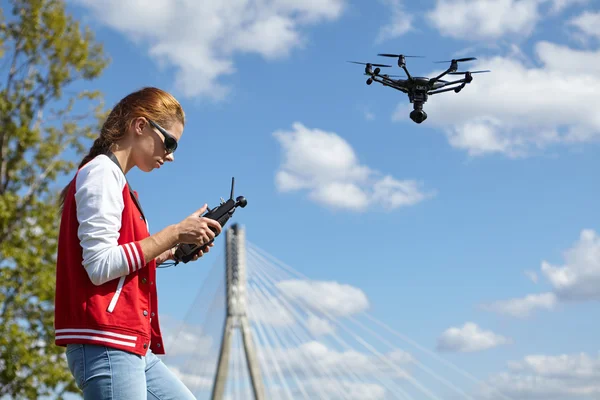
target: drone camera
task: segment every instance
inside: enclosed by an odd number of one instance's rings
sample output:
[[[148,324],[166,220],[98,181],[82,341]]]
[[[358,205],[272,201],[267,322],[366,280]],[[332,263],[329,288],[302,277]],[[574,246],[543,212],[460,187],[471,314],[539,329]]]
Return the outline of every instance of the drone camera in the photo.
[[[410,113],[410,117],[415,123],[419,124],[426,120],[427,119],[427,115],[425,111],[421,109],[415,109]]]
[[[412,112],[410,113],[410,117],[415,123],[420,124],[427,119],[427,114],[423,109],[423,102],[419,101],[415,101],[414,104],[414,108]]]

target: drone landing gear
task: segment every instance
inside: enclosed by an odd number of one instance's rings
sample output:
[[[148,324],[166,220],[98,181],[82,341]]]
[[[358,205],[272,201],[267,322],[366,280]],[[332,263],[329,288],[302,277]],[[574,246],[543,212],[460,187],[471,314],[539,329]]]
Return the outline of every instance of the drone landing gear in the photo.
[[[420,124],[427,119],[427,115],[425,111],[423,109],[423,103],[421,102],[414,102],[414,107],[413,105],[414,110],[410,113],[410,117],[415,123]]]

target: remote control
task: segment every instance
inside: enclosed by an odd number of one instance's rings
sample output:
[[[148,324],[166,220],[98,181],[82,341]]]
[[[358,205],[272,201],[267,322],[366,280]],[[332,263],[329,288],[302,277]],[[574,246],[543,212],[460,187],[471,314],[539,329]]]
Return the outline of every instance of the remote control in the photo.
[[[234,201],[234,176],[232,179],[230,198],[225,202],[221,197],[221,204],[213,209],[209,209],[202,217],[212,219],[218,221],[223,228],[235,211],[238,206],[244,208],[247,204],[247,200],[242,196],[238,196]],[[178,245],[174,255],[175,261],[176,263],[181,262],[186,263],[193,259],[193,257],[201,251],[200,246],[192,244],[182,244],[184,243]],[[214,239],[201,247],[203,248],[211,244],[214,240]]]

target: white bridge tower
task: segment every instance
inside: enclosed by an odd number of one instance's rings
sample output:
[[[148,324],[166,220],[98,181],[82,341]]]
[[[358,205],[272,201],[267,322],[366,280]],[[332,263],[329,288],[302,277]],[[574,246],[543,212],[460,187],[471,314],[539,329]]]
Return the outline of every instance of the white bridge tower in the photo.
[[[246,265],[245,232],[244,228],[237,224],[233,224],[226,232],[226,317],[223,330],[222,340],[216,373],[211,396],[212,400],[219,400],[223,399],[227,379],[231,346],[231,339],[234,329],[241,329],[245,354],[255,400],[264,400],[264,386],[261,375],[255,347],[247,315]]]

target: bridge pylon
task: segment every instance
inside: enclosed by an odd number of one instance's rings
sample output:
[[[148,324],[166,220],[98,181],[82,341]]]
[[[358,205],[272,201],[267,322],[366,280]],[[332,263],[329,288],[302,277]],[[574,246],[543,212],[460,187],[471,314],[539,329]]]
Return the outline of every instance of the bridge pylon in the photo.
[[[246,259],[245,236],[245,229],[237,224],[233,224],[226,232],[226,275],[225,279],[226,287],[226,315],[216,373],[213,385],[211,399],[216,400],[223,399],[227,380],[232,337],[234,329],[240,329],[242,335],[245,354],[255,400],[265,400],[264,389],[260,368],[247,314]]]

